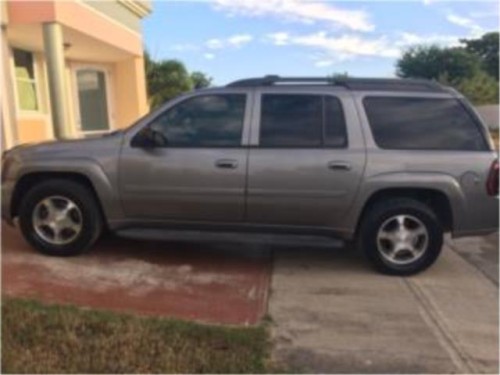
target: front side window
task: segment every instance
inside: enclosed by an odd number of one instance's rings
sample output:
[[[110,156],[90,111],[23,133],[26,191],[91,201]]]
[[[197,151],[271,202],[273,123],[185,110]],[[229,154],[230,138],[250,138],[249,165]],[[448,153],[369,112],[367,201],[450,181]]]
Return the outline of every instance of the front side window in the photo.
[[[378,146],[385,149],[395,149],[452,150],[487,150],[487,145],[478,125],[460,102],[456,99],[417,98],[405,97],[365,97],[364,105],[374,139]]]
[[[39,109],[39,105],[38,101],[36,83],[34,68],[34,63],[33,54],[30,52],[18,49],[13,49],[16,83],[19,109],[27,111],[35,111]]]
[[[180,103],[171,108],[150,123],[151,128],[160,132],[166,137],[169,146],[176,147],[233,147],[240,146],[241,142],[244,119],[246,94],[216,94],[193,97]]]
[[[296,148],[321,147],[345,147],[347,143],[344,115],[340,101],[332,96],[292,94],[263,94],[261,102],[260,147],[292,147]]]

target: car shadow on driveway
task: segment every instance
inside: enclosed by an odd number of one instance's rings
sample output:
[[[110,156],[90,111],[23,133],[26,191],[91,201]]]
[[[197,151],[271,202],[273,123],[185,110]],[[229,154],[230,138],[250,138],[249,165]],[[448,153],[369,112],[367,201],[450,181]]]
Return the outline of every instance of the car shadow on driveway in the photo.
[[[184,240],[174,239],[159,241],[146,241],[108,236],[100,241],[88,252],[80,256],[68,258],[49,257],[37,253],[22,239],[17,229],[2,225],[2,291],[5,295],[37,299],[48,302],[66,303],[95,308],[130,312],[147,315],[167,316],[212,323],[235,324],[256,324],[266,313],[268,290],[271,276],[272,262],[271,249],[250,244],[237,244],[229,242],[205,242],[184,236]]]

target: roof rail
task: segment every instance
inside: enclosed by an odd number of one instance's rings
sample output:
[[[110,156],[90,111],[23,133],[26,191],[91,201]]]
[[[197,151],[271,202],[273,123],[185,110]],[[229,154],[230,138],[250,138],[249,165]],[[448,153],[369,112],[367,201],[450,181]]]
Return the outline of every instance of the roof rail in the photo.
[[[365,91],[406,91],[429,92],[447,92],[446,88],[437,82],[423,79],[375,78],[360,78],[338,77],[281,77],[277,75],[268,75],[261,78],[253,78],[240,80],[229,83],[227,87],[249,87],[270,86],[279,84],[330,85],[343,87],[350,90]]]
[[[299,84],[334,84],[334,78],[324,77],[325,78],[317,77],[281,77],[277,75],[267,75],[261,78],[254,78],[244,79],[232,82],[227,85],[229,87],[247,87],[264,86],[268,86],[273,85],[278,83]]]

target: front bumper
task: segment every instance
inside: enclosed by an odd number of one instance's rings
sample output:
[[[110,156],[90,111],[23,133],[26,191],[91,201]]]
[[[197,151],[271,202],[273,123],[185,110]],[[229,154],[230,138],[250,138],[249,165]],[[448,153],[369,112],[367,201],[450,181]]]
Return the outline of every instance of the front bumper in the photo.
[[[12,198],[14,189],[14,181],[3,181],[1,187],[1,215],[2,219],[10,225],[14,225],[13,220],[11,209]]]

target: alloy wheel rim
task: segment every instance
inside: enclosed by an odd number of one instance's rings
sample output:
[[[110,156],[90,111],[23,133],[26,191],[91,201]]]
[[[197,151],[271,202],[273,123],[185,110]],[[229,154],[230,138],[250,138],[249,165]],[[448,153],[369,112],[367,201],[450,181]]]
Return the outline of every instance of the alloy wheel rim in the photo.
[[[32,218],[33,226],[36,233],[40,238],[52,245],[66,245],[76,239],[81,232],[83,226],[82,221],[82,214],[80,209],[76,203],[67,197],[59,196],[50,196],[38,202],[33,211]]]
[[[398,265],[407,265],[421,258],[427,249],[429,241],[429,234],[427,228],[419,219],[414,216],[405,214],[393,216],[386,220],[380,227],[377,234],[377,248],[384,260],[390,263]]]

